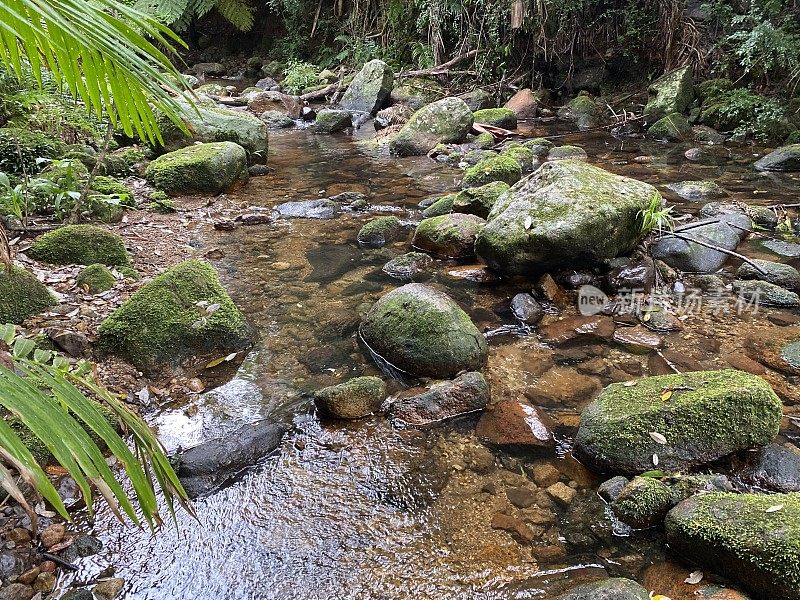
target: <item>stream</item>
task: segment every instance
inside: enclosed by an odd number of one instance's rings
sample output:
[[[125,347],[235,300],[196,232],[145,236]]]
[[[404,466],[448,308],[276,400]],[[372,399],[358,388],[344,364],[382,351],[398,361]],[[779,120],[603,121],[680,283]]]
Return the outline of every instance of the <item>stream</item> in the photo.
[[[546,407],[557,423],[558,454],[495,454],[496,467],[474,435],[475,417],[429,430],[395,429],[381,416],[354,422],[327,422],[316,416],[311,392],[358,375],[382,375],[356,344],[357,322],[378,297],[400,284],[380,270],[387,261],[409,250],[404,241],[378,249],[360,249],[354,240],[361,225],[379,214],[395,214],[411,223],[421,219],[417,204],[425,197],[457,189],[463,172],[425,157],[394,159],[363,143],[371,131],[357,131],[353,137],[316,135],[304,129],[270,133],[270,175],[256,178],[229,195],[231,202],[267,207],[286,201],[326,197],[352,190],[366,195],[371,211],[347,211],[332,220],[282,219],[273,224],[219,232],[204,224],[192,231],[192,244],[201,249],[221,248],[225,257],[212,261],[228,291],[258,331],[260,339],[232,380],[187,404],[165,406],[148,417],[170,453],[230,432],[261,417],[288,423],[294,428],[276,455],[250,470],[232,485],[195,503],[199,522],[179,512],[176,527],[168,522],[157,534],[120,525],[101,507],[91,532],[104,543],[100,554],[80,560],[78,573],[62,575],[61,585],[90,580],[110,564],[126,582],[126,599],[191,599],[466,599],[547,598],[571,586],[610,574],[641,580],[643,569],[666,558],[662,536],[655,531],[633,532],[615,522],[596,492],[600,480],[570,457],[569,449],[584,401]],[[683,158],[688,146],[615,138],[603,132],[571,135],[557,142],[583,146],[593,164],[656,185],[678,214],[699,208],[664,188],[669,182],[712,178],[738,200],[765,205],[797,202],[797,176],[760,174],[752,169],[753,148],[720,146],[699,162]],[[517,396],[538,380],[532,364],[552,360],[552,353],[532,331],[519,330],[512,316],[496,308],[520,291],[530,291],[530,282],[515,281],[484,285],[460,277],[453,263],[439,262],[429,282],[446,288],[490,338],[490,360],[485,372],[495,394]],[[751,330],[772,327],[767,309],[757,313],[716,315],[704,310],[686,320],[684,330],[665,335],[667,344],[708,368],[725,368],[724,355],[741,351],[741,341]],[[493,515],[509,506],[502,489],[529,481],[523,473],[554,466],[576,497],[567,507],[549,500],[539,488],[534,507],[549,503],[539,514],[533,543],[521,544],[506,532],[491,527]],[[631,379],[648,373],[648,358],[595,344],[586,346],[583,357],[556,355],[554,368],[568,386],[580,362],[599,358],[611,367],[592,376],[599,388],[625,372]],[[800,259],[777,258],[753,238],[739,248],[748,255],[800,265]],[[782,435],[797,442],[799,428],[785,420]],[[560,131],[553,125],[531,131],[531,135],[551,135]],[[642,154],[653,158],[644,165],[632,160]]]

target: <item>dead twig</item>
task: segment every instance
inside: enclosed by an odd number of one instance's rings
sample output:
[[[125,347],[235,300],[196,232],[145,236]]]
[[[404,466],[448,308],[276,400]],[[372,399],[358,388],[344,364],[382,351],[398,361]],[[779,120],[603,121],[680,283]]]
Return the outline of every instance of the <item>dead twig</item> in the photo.
[[[752,260],[745,256],[739,253],[699,239],[688,236],[684,236],[677,232],[666,233],[663,237],[667,237],[671,236],[691,243],[695,243],[699,245],[737,258],[749,264],[763,275],[766,275],[766,271]]]
[[[478,54],[478,50],[472,50],[464,54],[456,57],[446,62],[431,68],[425,69],[404,71],[396,75],[396,78],[433,76],[448,74],[451,67],[474,57]]]

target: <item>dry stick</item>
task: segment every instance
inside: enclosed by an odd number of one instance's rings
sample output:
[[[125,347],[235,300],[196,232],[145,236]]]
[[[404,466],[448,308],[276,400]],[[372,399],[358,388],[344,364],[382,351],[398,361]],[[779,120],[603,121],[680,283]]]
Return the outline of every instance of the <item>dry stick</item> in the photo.
[[[103,145],[92,170],[89,175],[88,179],[76,203],[68,220],[71,223],[78,223],[80,220],[80,211],[89,193],[91,186],[103,163],[107,154],[110,143],[113,136],[114,128],[113,124],[109,121]]]
[[[404,71],[395,76],[398,78],[411,77],[421,77],[426,76],[446,74],[449,72],[449,68],[477,55],[478,51],[476,50],[472,50],[467,53],[454,58],[440,65],[427,69]]]
[[[687,236],[683,236],[675,231],[666,236],[672,236],[688,242],[692,242],[705,247],[737,258],[753,266],[757,271],[763,275],[766,275],[766,271],[763,269],[752,260],[741,254],[701,240]]]

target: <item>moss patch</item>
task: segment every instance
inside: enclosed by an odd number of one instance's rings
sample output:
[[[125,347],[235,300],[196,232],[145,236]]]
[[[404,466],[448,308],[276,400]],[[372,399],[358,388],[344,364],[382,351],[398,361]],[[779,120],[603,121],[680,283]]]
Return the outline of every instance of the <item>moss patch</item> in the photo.
[[[458,212],[477,215],[485,220],[500,196],[508,191],[510,187],[507,183],[497,181],[479,187],[466,189],[456,195],[451,207],[453,211]]]
[[[421,215],[425,218],[430,218],[440,216],[451,213],[453,209],[454,202],[458,194],[449,194],[441,197],[423,211]]]
[[[508,129],[515,129],[517,126],[517,118],[515,113],[511,110],[507,108],[489,108],[476,111],[473,114],[474,122],[481,123]]]
[[[49,137],[41,133],[29,131],[21,128],[7,127],[0,129],[0,171],[13,174],[34,173],[39,171],[41,167],[37,163],[37,158],[57,158],[63,151],[63,144],[59,141]]]
[[[617,518],[632,527],[640,529],[652,527],[660,524],[672,505],[672,490],[658,479],[646,477],[636,477],[624,488],[612,504],[612,509]]]
[[[98,342],[99,349],[121,356],[146,373],[158,375],[168,367],[177,366],[191,356],[196,355],[216,357],[244,349],[250,341],[244,317],[221,285],[213,268],[200,260],[188,260],[173,267],[144,286],[101,324]]]
[[[232,142],[221,142],[217,143],[198,144],[163,155],[150,163],[145,172],[145,177],[151,185],[171,196],[198,193],[220,193],[230,186],[246,172],[247,166],[246,152],[242,147]]]
[[[104,264],[94,264],[86,267],[80,272],[76,280],[78,287],[87,289],[91,294],[95,294],[109,290],[115,285],[116,279],[110,270]]]
[[[595,470],[631,473],[640,473],[656,467],[677,472],[704,464],[738,451],[762,446],[770,442],[778,433],[782,412],[781,402],[768,383],[759,377],[737,370],[722,370],[649,377],[638,380],[635,385],[611,384],[583,412],[575,443],[575,455]],[[651,437],[652,431],[665,437],[667,444],[660,444]],[[658,457],[658,465],[654,464],[653,454]]]
[[[358,233],[357,238],[359,245],[372,248],[381,247],[397,238],[402,230],[400,220],[394,216],[377,217],[365,224]]]
[[[462,183],[462,188],[467,188],[478,187],[496,181],[500,181],[512,185],[521,179],[522,175],[522,170],[516,159],[509,156],[498,155],[496,156],[484,159],[466,170]]]
[[[323,414],[336,418],[345,419],[356,419],[364,417],[379,410],[382,402],[386,397],[386,385],[379,377],[366,376],[352,379],[341,384],[324,388],[315,393],[315,401],[317,406]]]
[[[89,265],[97,263],[112,266],[130,265],[130,260],[122,238],[114,233],[100,227],[89,225],[69,225],[47,233],[36,239],[27,254],[34,259],[51,264],[76,264]]]
[[[691,139],[693,134],[691,126],[683,115],[676,113],[672,113],[655,122],[647,131],[647,135],[655,139],[671,141],[681,141],[685,139]]]
[[[10,272],[4,269],[0,270],[0,324],[11,323],[17,324],[55,304],[55,300],[46,287],[32,274],[19,267],[13,267]]]

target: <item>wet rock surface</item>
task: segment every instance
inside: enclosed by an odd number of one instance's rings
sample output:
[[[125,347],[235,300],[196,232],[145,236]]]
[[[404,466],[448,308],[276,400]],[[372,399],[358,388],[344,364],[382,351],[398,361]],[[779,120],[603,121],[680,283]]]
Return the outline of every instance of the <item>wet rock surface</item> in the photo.
[[[489,401],[490,397],[489,388],[483,376],[476,372],[468,372],[451,381],[435,383],[426,391],[418,395],[402,397],[392,400],[387,410],[387,415],[393,423],[403,426],[431,426],[453,418],[483,410]]]
[[[555,444],[552,431],[554,423],[550,417],[540,409],[528,403],[516,400],[502,400],[488,408],[477,423],[476,436],[482,441],[491,445],[546,449],[553,448]]]

